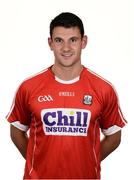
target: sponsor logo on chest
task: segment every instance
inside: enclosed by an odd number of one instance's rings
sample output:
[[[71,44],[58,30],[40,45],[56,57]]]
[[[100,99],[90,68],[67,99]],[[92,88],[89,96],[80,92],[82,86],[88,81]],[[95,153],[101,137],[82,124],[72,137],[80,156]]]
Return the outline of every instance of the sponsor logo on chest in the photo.
[[[73,136],[87,136],[88,129],[91,116],[91,112],[88,110],[83,109],[65,108],[53,108],[51,109],[43,109],[41,112],[41,119],[43,123],[43,128],[44,132],[46,135],[50,135]]]

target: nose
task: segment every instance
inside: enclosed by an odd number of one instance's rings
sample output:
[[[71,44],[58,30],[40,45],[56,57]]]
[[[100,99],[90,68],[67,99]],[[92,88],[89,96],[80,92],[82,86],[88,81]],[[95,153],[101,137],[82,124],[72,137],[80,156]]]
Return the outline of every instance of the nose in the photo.
[[[70,50],[70,46],[69,42],[64,42],[62,49],[64,51],[69,51]]]

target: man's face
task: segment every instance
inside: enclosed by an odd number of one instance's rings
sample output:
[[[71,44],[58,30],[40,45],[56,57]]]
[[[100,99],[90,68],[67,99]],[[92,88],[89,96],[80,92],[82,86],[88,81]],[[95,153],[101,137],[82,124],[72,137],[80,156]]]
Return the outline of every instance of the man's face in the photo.
[[[53,31],[52,38],[49,38],[48,41],[49,45],[51,49],[54,53],[55,59],[55,64],[58,65],[66,67],[69,67],[76,64],[81,63],[81,50],[84,49],[87,43],[87,37],[85,36],[82,38],[79,30],[78,27],[76,27],[66,28],[62,27],[58,26],[60,27],[55,27]]]

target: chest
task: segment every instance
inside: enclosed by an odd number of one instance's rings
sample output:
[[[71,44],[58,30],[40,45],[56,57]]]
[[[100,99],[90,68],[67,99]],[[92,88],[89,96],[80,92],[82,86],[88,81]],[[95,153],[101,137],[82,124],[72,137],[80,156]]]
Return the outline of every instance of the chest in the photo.
[[[54,135],[52,134],[61,135],[79,135],[86,136],[89,128],[89,126],[94,126],[96,119],[100,116],[101,110],[101,104],[98,100],[98,97],[94,91],[89,87],[80,85],[78,86],[54,86],[54,84],[49,84],[49,85],[37,90],[31,94],[31,96],[29,100],[29,108],[33,117],[35,117],[37,124],[42,126],[43,124],[43,129],[46,135]]]

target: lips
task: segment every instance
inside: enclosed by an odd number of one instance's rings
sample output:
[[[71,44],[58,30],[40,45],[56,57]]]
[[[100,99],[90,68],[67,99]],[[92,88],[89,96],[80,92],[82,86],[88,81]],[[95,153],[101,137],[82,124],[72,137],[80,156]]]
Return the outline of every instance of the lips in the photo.
[[[70,53],[65,53],[67,54],[60,54],[64,57],[70,57],[74,54]]]

